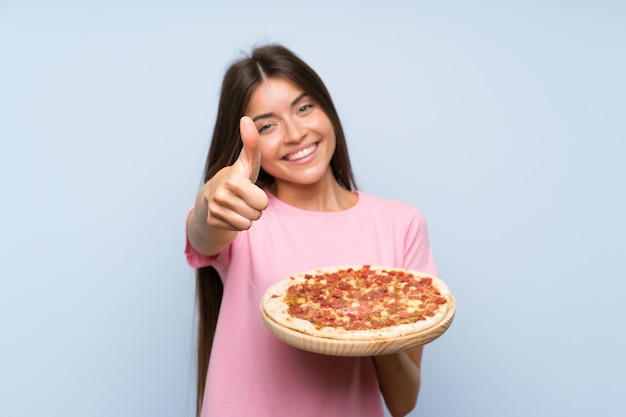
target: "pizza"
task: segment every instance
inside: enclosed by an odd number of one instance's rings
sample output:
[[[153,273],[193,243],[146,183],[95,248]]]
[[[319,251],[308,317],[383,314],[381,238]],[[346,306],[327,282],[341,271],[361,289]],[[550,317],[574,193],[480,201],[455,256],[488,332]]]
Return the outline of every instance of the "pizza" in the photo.
[[[392,339],[421,332],[440,324],[446,316],[450,304],[451,296],[447,286],[438,277],[420,272],[387,267],[377,267],[362,265],[325,268],[294,275],[274,285],[267,290],[261,300],[261,307],[266,316],[279,325],[310,336],[343,340],[359,340]]]

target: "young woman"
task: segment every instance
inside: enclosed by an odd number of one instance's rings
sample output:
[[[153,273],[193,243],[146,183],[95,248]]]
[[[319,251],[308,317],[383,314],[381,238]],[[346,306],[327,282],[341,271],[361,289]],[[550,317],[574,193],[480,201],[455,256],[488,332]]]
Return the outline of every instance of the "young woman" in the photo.
[[[228,70],[223,81],[217,117],[202,186],[187,219],[187,243],[185,251],[189,264],[197,269],[198,335],[198,415],[213,416],[383,417],[383,400],[393,417],[406,415],[416,404],[420,383],[421,348],[384,356],[356,358],[320,355],[293,348],[276,339],[263,325],[259,310],[260,298],[269,286],[296,273],[327,266],[371,264],[413,269],[436,274],[428,240],[425,220],[418,209],[399,202],[384,200],[356,190],[343,130],[329,93],[318,75],[292,52],[277,44],[254,49],[250,57],[235,62]]]

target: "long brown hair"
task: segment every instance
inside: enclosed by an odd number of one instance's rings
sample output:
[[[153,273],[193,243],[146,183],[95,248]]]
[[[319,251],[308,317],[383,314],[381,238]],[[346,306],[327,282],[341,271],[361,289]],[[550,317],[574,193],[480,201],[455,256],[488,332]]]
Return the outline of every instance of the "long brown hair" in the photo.
[[[239,131],[239,120],[245,113],[251,94],[264,79],[272,77],[287,79],[304,90],[323,110],[329,118],[333,126],[336,137],[336,149],[330,163],[333,174],[341,186],[349,190],[356,190],[356,186],[349,158],[345,136],[337,112],[327,89],[318,75],[304,62],[289,50],[279,45],[269,45],[254,49],[250,56],[234,62],[227,71],[223,80],[216,121],[204,173],[204,182],[209,181],[221,168],[234,164],[242,148],[242,144]],[[217,272],[211,267],[197,268],[196,283],[197,321],[198,325],[197,339],[197,389],[196,414],[200,415],[205,388],[207,371],[223,293],[223,284]],[[273,177],[261,169],[257,182],[260,187],[268,186],[275,181]]]

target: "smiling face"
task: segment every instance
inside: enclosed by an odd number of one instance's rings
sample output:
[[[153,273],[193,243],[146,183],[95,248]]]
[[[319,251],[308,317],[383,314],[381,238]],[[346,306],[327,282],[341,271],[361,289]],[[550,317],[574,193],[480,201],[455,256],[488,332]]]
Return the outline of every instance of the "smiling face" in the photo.
[[[302,186],[316,184],[322,179],[333,179],[330,161],[335,151],[336,141],[335,133],[331,122],[321,107],[298,86],[282,78],[268,78],[259,85],[251,96],[246,112],[254,121],[259,133],[259,146],[261,154],[261,165],[264,170],[275,178],[277,188],[288,185]]]

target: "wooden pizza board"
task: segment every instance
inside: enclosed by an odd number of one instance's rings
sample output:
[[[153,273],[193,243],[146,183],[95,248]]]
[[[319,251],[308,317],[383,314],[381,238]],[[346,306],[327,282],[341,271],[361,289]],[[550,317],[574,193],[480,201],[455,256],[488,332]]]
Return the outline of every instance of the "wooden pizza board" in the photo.
[[[438,324],[416,333],[391,339],[359,340],[342,340],[311,336],[283,326],[279,324],[267,315],[261,306],[261,316],[266,326],[275,337],[284,342],[299,349],[322,354],[336,356],[349,356],[354,357],[375,356],[391,354],[427,344],[440,337],[450,326],[454,318],[456,307],[454,298],[449,294],[447,314]]]

